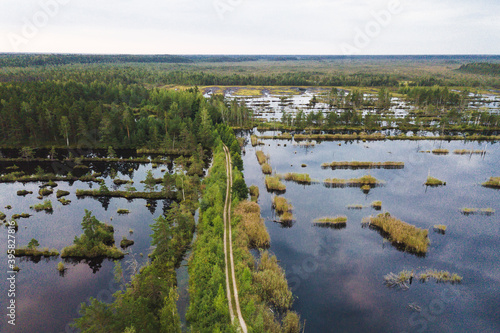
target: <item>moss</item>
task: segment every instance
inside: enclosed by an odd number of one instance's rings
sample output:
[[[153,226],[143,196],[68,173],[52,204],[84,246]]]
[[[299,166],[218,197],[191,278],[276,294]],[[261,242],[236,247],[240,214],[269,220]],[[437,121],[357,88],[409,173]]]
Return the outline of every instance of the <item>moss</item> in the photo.
[[[490,188],[500,189],[500,177],[490,177],[490,179],[486,182],[482,184],[482,186]]]
[[[265,180],[266,188],[270,191],[276,191],[281,192],[286,191],[286,186],[280,181],[279,177],[275,176],[266,176]]]
[[[384,214],[380,214],[375,217],[368,218],[368,224],[380,230],[388,235],[393,244],[399,247],[403,247],[406,251],[424,255],[427,251],[428,246],[430,242],[428,238],[428,230],[415,227],[392,216],[388,213]]]
[[[53,210],[51,201],[49,200],[45,200],[43,203],[32,206],[29,207],[32,209],[33,209],[38,212],[43,210],[47,212],[51,212]]]
[[[394,162],[390,161],[386,162],[365,162],[353,161],[351,162],[338,162],[324,163],[320,166],[323,168],[342,169],[354,169],[352,170],[359,169],[404,169],[404,162]]]
[[[129,214],[129,210],[125,209],[119,209],[118,208],[117,213],[121,215],[128,214]]]
[[[23,190],[19,190],[18,192],[17,190],[17,195],[20,196],[25,196],[29,194],[33,194],[33,192],[31,191]]]
[[[124,236],[120,243],[120,247],[122,248],[126,248],[133,245],[134,243],[134,241],[132,240],[130,240],[125,237]]]
[[[446,182],[443,181],[433,177],[429,176],[428,175],[426,182],[424,184],[427,186],[432,186],[430,187],[446,185]]]
[[[57,190],[56,195],[57,198],[59,198],[69,195],[70,193],[69,191],[59,190]]]

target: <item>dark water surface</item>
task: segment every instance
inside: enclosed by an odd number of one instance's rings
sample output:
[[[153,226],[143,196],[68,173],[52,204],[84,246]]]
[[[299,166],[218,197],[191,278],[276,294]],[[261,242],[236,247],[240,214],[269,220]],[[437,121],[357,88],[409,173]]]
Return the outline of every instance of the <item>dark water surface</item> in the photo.
[[[123,198],[112,198],[102,201],[91,198],[78,199],[75,194],[76,189],[99,188],[97,183],[85,183],[77,181],[72,184],[65,182],[59,182],[52,195],[43,199],[51,199],[54,210],[52,214],[32,211],[29,207],[43,201],[36,198],[40,183],[28,183],[0,184],[0,211],[4,212],[9,219],[12,214],[23,212],[33,214],[29,219],[18,219],[19,229],[16,235],[17,247],[26,246],[31,238],[36,238],[42,247],[57,248],[60,252],[63,247],[72,244],[74,237],[82,234],[81,223],[85,209],[91,210],[100,221],[113,225],[115,230],[115,240],[118,247],[123,235],[136,242],[125,251],[131,252],[121,262],[124,269],[129,267],[128,261],[135,258],[141,267],[147,260],[147,256],[150,251],[151,233],[150,224],[170,205],[167,201],[148,201],[143,199],[128,200]],[[37,263],[18,258],[17,262],[21,270],[17,275],[16,286],[16,327],[7,324],[6,315],[8,285],[6,280],[7,260],[5,254],[1,263],[0,303],[2,318],[0,325],[0,332],[74,332],[68,325],[78,314],[79,305],[91,296],[107,302],[113,301],[111,295],[121,287],[113,281],[113,262],[105,259],[101,262],[65,262],[67,270],[62,277],[56,269],[56,265],[62,258],[43,259]],[[124,167],[117,164],[113,167],[124,172],[117,172],[120,179],[133,179],[135,188],[140,191],[145,187],[139,182],[145,179],[147,170],[152,170],[154,177],[161,177],[164,166],[153,169],[151,164],[131,164]],[[90,168],[99,172],[103,172],[108,188],[115,188],[111,178],[106,175],[113,164],[101,164]],[[56,193],[58,189],[70,191],[70,195],[64,198],[72,201],[68,206],[64,206],[56,200]],[[7,253],[7,228],[0,226],[0,252]],[[20,188],[35,192],[25,197],[20,197],[15,194]],[[131,212],[127,215],[117,215],[118,208],[127,209]],[[35,168],[18,164],[24,171]],[[4,209],[8,205],[12,205],[12,210]],[[130,275],[132,271],[128,270],[126,274]],[[151,207],[145,206],[149,202]]]
[[[266,145],[257,148],[247,145],[243,158],[247,185],[259,185],[261,195],[259,201],[271,238],[271,251],[276,254],[287,274],[288,281],[296,297],[294,309],[299,312],[306,325],[305,332],[500,332],[500,267],[499,216],[500,191],[479,185],[490,177],[500,175],[500,145],[487,143],[425,141],[351,142],[324,142],[311,148],[295,147],[291,141],[263,140]],[[287,191],[282,195],[292,203],[296,220],[290,229],[273,222],[272,195],[266,191],[262,172],[255,156],[255,149],[261,149],[270,156],[270,164],[277,173],[293,172],[306,173],[320,182],[327,178],[353,178],[369,174],[385,182],[384,186],[375,188],[365,195],[359,188],[327,188],[321,183],[305,186],[286,181]],[[379,213],[370,207],[359,210],[348,210],[346,205],[361,204],[368,206],[375,200],[382,200],[382,212],[387,211],[397,218],[421,228],[429,229],[430,246],[426,256],[420,257],[397,250],[376,231],[361,226],[361,218]],[[407,291],[387,288],[383,283],[385,275],[391,272],[397,273],[405,269],[417,272],[430,268],[449,271],[463,276],[463,283],[453,285],[433,282],[422,283],[414,281]],[[343,170],[321,169],[321,163],[334,161],[405,161],[405,168],[401,170]],[[317,228],[311,223],[316,217],[346,215],[348,220],[346,229]],[[477,215],[464,216],[460,211],[461,207],[494,208],[497,214],[491,216]],[[453,149],[487,149],[487,155],[460,156],[452,154]],[[446,181],[446,186],[434,188],[422,186],[428,174]],[[450,149],[450,155],[440,156],[417,152],[436,148]],[[448,228],[445,235],[433,232],[434,224],[445,224]],[[421,307],[421,312],[414,311],[407,306],[413,303]]]

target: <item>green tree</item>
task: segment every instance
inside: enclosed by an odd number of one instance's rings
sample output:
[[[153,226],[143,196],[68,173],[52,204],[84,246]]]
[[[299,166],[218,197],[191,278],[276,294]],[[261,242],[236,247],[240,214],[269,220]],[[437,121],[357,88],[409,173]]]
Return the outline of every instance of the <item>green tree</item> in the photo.
[[[36,239],[32,238],[28,244],[27,248],[32,250],[36,249],[39,245],[40,246],[39,242]]]
[[[71,128],[70,122],[66,116],[62,116],[60,122],[60,127],[61,135],[63,135],[65,137],[68,148],[69,146],[69,135]]]
[[[175,288],[170,288],[169,294],[165,297],[164,301],[164,305],[160,311],[160,321],[162,332],[177,333],[181,333],[181,328],[180,317],[176,305],[178,298],[177,292]]]
[[[237,178],[233,183],[232,189],[234,194],[241,200],[244,200],[248,198],[248,188],[243,178]]]

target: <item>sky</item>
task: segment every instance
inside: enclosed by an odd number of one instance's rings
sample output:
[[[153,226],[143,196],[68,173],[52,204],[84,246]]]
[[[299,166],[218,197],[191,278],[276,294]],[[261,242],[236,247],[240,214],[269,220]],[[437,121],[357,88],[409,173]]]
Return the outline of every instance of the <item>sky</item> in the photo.
[[[340,55],[433,54],[500,54],[500,1],[494,0],[262,0],[0,0],[0,52],[87,53],[112,54],[277,54]]]

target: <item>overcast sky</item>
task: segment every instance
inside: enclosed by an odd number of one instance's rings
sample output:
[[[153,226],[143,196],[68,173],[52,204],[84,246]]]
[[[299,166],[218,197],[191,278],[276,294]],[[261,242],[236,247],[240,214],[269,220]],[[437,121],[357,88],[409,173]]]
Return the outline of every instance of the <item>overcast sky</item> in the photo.
[[[0,52],[100,53],[172,54],[500,54],[500,0],[245,0],[19,0],[0,0]]]

